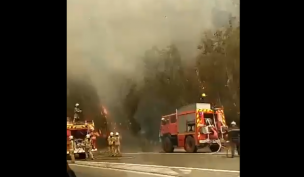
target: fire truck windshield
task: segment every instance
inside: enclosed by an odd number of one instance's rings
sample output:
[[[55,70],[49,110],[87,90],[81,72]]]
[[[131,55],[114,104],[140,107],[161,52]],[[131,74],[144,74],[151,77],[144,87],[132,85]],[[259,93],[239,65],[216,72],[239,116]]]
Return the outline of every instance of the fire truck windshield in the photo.
[[[87,130],[85,129],[81,130],[71,130],[71,134],[74,138],[75,139],[84,139],[87,133]]]
[[[211,113],[205,113],[204,116],[205,119],[208,119],[211,124],[213,124],[213,114]],[[217,120],[217,114],[214,115]]]
[[[204,118],[208,118],[213,119],[213,114],[211,113],[204,113]],[[216,118],[216,113],[215,116]]]

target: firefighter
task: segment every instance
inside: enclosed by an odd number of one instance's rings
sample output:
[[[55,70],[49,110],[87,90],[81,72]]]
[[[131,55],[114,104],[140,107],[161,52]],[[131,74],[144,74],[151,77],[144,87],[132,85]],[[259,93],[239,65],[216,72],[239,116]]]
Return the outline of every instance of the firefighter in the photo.
[[[74,113],[74,118],[73,122],[80,120],[80,115],[79,115],[82,111],[79,107],[79,103],[77,103],[75,104]]]
[[[237,126],[235,121],[233,121],[232,120],[230,129],[239,129],[239,127]]]
[[[74,153],[75,147],[75,143],[73,139],[73,136],[69,136],[69,154],[71,158],[71,162],[74,163],[75,163],[75,158]]]
[[[118,132],[115,133],[114,142],[114,155],[117,156],[121,156],[120,147],[120,137]]]
[[[205,102],[205,97],[208,96],[204,93],[202,93],[200,99],[201,102]]]
[[[92,145],[92,149],[96,149],[96,142],[98,136],[99,138],[100,134],[97,132],[99,131],[92,131],[91,134]]]
[[[232,157],[234,156],[235,150],[236,149],[239,155],[240,151],[239,140],[239,127],[237,126],[235,121],[232,121],[230,125],[231,125],[228,130],[228,144],[229,142],[228,146],[229,148],[227,150],[232,152]]]
[[[114,156],[114,151],[113,147],[114,141],[113,142],[114,138],[114,133],[112,132],[110,132],[110,135],[108,137],[108,149],[110,156]]]
[[[92,151],[92,142],[90,134],[87,134],[85,140],[84,145],[85,143],[85,149],[86,159],[87,159],[91,158],[89,159],[94,160],[94,157]]]

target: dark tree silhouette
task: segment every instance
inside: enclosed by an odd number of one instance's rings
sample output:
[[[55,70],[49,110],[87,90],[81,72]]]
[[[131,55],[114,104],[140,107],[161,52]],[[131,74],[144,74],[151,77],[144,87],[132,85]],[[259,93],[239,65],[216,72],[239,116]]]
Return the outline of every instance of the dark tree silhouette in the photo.
[[[136,84],[131,82],[133,81],[131,79],[130,81],[132,84],[128,93],[125,98],[125,99],[121,100],[123,101],[123,106],[126,118],[129,120],[131,130],[134,135],[138,134],[138,133],[141,129],[140,125],[139,124],[135,119],[134,116],[137,110],[139,103],[140,97],[140,93],[136,91]]]
[[[73,117],[73,114],[75,103],[79,103],[81,108],[83,112],[81,119],[94,120],[95,123],[97,128],[103,127],[107,124],[103,123],[107,121],[106,120],[105,117],[101,115],[101,103],[98,96],[96,88],[90,83],[90,80],[86,79],[72,78],[68,78],[67,83],[68,92],[67,95],[67,116],[69,117]]]

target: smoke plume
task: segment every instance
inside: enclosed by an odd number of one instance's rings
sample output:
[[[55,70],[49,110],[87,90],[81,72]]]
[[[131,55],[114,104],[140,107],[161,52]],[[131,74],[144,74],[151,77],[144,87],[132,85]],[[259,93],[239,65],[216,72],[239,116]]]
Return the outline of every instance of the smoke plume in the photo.
[[[126,78],[131,78],[137,82],[141,82],[143,70],[143,64],[141,59],[145,51],[155,45],[161,48],[173,43],[179,48],[184,63],[193,62],[197,52],[196,47],[200,40],[202,32],[207,29],[216,28],[228,22],[228,16],[238,14],[238,9],[233,5],[232,1],[210,0],[67,0],[67,65],[68,77],[81,78],[86,75],[92,80],[93,84],[97,91],[100,98],[108,107],[115,106],[119,106],[119,100],[127,94],[128,87],[127,83],[123,83]]]

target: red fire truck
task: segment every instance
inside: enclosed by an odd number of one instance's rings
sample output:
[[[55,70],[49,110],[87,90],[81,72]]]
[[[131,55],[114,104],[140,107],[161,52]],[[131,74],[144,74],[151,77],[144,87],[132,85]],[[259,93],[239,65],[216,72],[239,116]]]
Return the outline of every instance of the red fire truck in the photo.
[[[67,123],[67,156],[69,153],[69,137],[71,134],[74,138],[74,141],[76,146],[74,151],[75,157],[85,158],[84,143],[85,136],[88,134],[92,134],[92,131],[93,133],[95,127],[93,119],[92,121],[78,121],[74,123],[68,120]],[[93,147],[92,151],[97,151],[96,145],[96,141],[93,141]]]
[[[168,115],[162,116],[161,120],[160,131],[160,136],[162,143],[163,150],[168,153],[173,152],[175,147],[183,147],[186,152],[192,153],[197,152],[198,148],[202,148],[208,146],[213,153],[219,150],[221,141],[223,140],[228,128],[226,124],[224,115],[223,108],[211,108],[211,103],[195,103],[193,104],[187,105],[177,109],[175,113]]]

